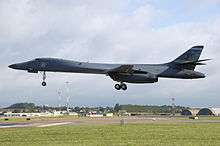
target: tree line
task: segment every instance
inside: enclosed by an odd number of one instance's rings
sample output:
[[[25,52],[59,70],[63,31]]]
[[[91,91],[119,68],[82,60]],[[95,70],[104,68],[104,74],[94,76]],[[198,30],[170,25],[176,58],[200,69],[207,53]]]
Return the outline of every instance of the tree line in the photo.
[[[70,107],[70,109],[68,110],[75,112],[83,112],[96,111],[102,113],[108,112],[112,112],[116,113],[123,110],[132,113],[154,113],[152,114],[161,113],[171,113],[174,111],[176,112],[174,113],[179,113],[184,109],[188,109],[188,107],[180,106],[176,106],[173,108],[172,106],[168,105],[157,106],[155,105],[135,105],[129,104],[121,105],[117,103],[114,107]],[[59,111],[63,111],[67,109],[67,107],[65,106],[60,107],[44,106],[38,106],[33,103],[16,103],[4,109],[12,109],[14,113],[15,111],[16,113],[21,112],[36,112],[51,111],[55,110]]]
[[[115,111],[126,110],[127,112],[131,112],[148,113],[172,113],[172,111],[176,111],[174,112],[179,113],[184,109],[188,109],[188,107],[179,106],[175,106],[174,109],[172,106],[168,105],[157,106],[155,105],[131,105],[133,104],[122,105],[116,104],[114,108]]]

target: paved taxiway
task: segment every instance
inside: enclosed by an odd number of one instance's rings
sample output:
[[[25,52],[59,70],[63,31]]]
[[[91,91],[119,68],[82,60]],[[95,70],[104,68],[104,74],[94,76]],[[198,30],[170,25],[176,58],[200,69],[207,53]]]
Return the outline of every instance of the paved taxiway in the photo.
[[[71,125],[88,125],[107,124],[121,124],[121,123],[123,119],[123,123],[127,124],[127,123],[131,124],[140,123],[156,123],[154,122],[161,123],[190,123],[188,122],[193,123],[220,123],[220,120],[211,120],[207,119],[197,120],[193,120],[186,118],[180,118],[160,117],[115,117],[113,118],[72,118],[64,119],[66,118],[52,119],[54,118],[48,119],[37,119],[37,120],[34,118],[27,122],[0,122],[0,128],[5,128],[24,127],[48,127],[52,126]]]

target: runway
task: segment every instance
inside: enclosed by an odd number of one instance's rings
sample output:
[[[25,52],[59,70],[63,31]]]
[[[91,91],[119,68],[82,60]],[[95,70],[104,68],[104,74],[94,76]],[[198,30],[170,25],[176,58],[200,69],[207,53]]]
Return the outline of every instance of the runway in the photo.
[[[48,124],[37,126],[38,127],[47,127],[56,126],[65,125],[69,125],[73,123],[71,122],[60,122],[58,123],[54,123]]]
[[[0,123],[0,128],[11,128],[24,127],[29,127],[34,126],[32,124],[28,123]]]
[[[83,117],[79,118],[73,117],[61,117],[57,118],[33,118],[32,117],[30,121],[25,121],[25,117],[23,122],[10,122],[10,120],[6,122],[0,122],[0,128],[13,128],[32,127],[36,127],[41,128],[55,126],[73,125],[77,126],[78,125],[99,125],[118,124],[130,124],[155,123],[220,123],[220,119],[219,118],[213,119],[202,118],[197,120],[188,119],[187,117],[122,117],[102,118],[91,118]],[[21,119],[22,118],[18,119],[21,120]]]

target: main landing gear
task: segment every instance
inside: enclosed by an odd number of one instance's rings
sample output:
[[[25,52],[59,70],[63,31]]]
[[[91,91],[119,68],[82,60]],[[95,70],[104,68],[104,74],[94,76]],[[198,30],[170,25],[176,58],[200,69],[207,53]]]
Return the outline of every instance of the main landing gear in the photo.
[[[45,83],[46,77],[46,72],[44,71],[42,75],[43,77],[43,79],[42,86],[46,86],[46,81]]]
[[[115,89],[118,90],[122,90],[120,89],[124,90],[127,90],[127,85],[125,83],[121,83],[119,84],[115,84]]]

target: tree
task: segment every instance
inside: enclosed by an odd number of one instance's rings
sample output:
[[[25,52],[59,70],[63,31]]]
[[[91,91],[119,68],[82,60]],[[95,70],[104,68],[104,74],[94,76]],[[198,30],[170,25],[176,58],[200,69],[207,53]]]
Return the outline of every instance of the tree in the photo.
[[[31,109],[35,108],[35,104],[33,103],[18,103],[14,104],[8,107],[7,109]]]
[[[81,108],[77,106],[77,107],[74,108],[75,113],[76,112],[78,112],[82,109]]]
[[[114,111],[119,112],[117,111],[121,110],[121,105],[120,107],[119,103],[117,103],[114,108]]]

